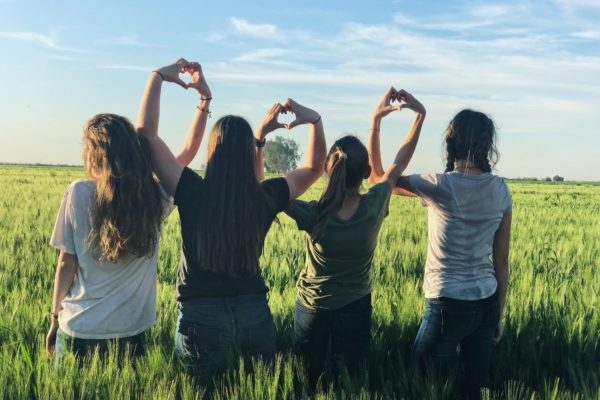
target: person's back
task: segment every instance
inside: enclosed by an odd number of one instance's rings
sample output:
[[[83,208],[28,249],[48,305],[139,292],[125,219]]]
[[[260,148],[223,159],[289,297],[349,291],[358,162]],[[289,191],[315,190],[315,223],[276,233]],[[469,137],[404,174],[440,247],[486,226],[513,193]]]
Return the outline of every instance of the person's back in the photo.
[[[371,128],[378,131],[381,118],[393,111],[408,108],[415,111],[415,120],[391,167],[385,173],[380,165],[372,166],[369,152],[357,137],[347,136],[338,139],[330,150],[326,164],[326,171],[330,177],[319,202],[294,201],[288,209],[288,213],[297,223],[299,229],[307,232],[311,236],[307,239],[305,268],[301,273],[297,283],[298,295],[295,308],[294,331],[295,350],[307,359],[310,387],[314,388],[327,363],[329,353],[335,359],[344,361],[343,365],[353,376],[366,362],[370,351],[372,315],[371,294],[371,266],[379,232],[386,216],[393,187],[410,160],[415,149],[425,115],[425,109],[413,96],[403,90],[398,92],[391,86],[375,110]],[[359,195],[362,181],[373,176],[372,167],[382,169],[381,176],[365,195]],[[390,103],[394,100],[406,102],[393,107]]]
[[[68,294],[62,301],[62,310],[59,315],[59,324],[62,331],[70,336],[85,339],[97,339],[120,338],[134,336],[154,325],[156,318],[156,269],[158,250],[143,256],[123,254],[115,262],[104,259],[98,260],[89,247],[88,240],[91,231],[90,220],[90,213],[94,208],[96,197],[96,182],[92,180],[81,180],[72,183],[65,193],[65,198],[58,215],[56,228],[51,239],[51,245],[77,256],[78,264],[77,276]],[[166,216],[171,208],[168,204],[165,194],[164,207]],[[159,233],[156,239],[158,245]]]
[[[453,171],[442,174],[416,175],[410,176],[410,183],[424,205],[428,206],[429,219],[428,237],[428,250],[424,282],[424,289],[426,298],[443,297],[466,300],[477,300],[491,296],[495,292],[497,284],[493,264],[490,257],[492,253],[494,236],[505,213],[511,212],[511,198],[506,184],[502,178],[490,173],[484,173],[476,175]]]
[[[50,355],[56,350],[59,356],[68,351],[81,355],[98,347],[103,354],[108,348],[109,341],[115,341],[123,347],[126,343],[132,345],[136,355],[145,351],[145,331],[156,322],[156,285],[158,248],[162,222],[172,209],[172,204],[152,175],[150,157],[144,138],[137,134],[134,127],[126,118],[112,114],[98,114],[84,126],[84,167],[89,180],[74,181],[68,188],[63,197],[50,244],[60,251],[54,286],[52,309],[52,323],[47,336],[46,347]]]
[[[379,232],[387,212],[391,190],[387,183],[381,183],[372,187],[366,194],[360,195],[357,208],[349,218],[345,219],[336,213],[328,217],[327,223],[319,242],[314,242],[307,237],[305,269],[301,272],[297,285],[299,297],[308,306],[315,309],[335,309],[348,304],[370,293],[372,289],[370,270]],[[292,204],[290,211],[297,223],[299,229],[311,233],[318,223],[319,209],[317,201],[307,202],[297,201]]]

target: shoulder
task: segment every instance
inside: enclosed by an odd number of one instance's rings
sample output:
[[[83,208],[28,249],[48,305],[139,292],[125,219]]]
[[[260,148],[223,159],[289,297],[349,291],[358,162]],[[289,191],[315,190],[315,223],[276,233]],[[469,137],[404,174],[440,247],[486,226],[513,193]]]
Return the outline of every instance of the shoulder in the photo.
[[[186,199],[190,199],[196,197],[194,196],[201,192],[204,181],[202,177],[188,167],[184,167],[180,177],[175,191],[174,200],[176,205],[181,205],[186,202]]]
[[[288,205],[290,197],[290,193],[289,186],[285,178],[279,177],[265,180],[260,183],[261,188],[262,188],[266,195],[273,199],[275,201],[277,210],[278,212],[284,210]]]
[[[392,187],[390,185],[387,181],[384,181],[371,186],[365,195],[368,198],[378,198],[382,197],[384,198],[390,196],[392,191]]]
[[[76,180],[70,184],[65,191],[64,196],[69,198],[70,202],[85,199],[91,197],[95,191],[96,187],[96,182],[93,180]]]

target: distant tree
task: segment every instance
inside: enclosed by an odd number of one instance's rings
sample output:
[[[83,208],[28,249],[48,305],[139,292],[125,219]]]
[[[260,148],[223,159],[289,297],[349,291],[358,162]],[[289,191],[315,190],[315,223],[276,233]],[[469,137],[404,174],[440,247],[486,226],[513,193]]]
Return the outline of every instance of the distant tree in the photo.
[[[277,136],[272,140],[267,141],[264,152],[265,164],[266,171],[269,173],[286,173],[296,168],[298,162],[300,157],[298,144],[292,139]]]
[[[552,179],[552,181],[557,182],[563,182],[564,180],[564,178],[558,175],[555,175]]]
[[[543,180],[547,182],[548,182],[552,181],[552,178],[548,177],[545,177]]]

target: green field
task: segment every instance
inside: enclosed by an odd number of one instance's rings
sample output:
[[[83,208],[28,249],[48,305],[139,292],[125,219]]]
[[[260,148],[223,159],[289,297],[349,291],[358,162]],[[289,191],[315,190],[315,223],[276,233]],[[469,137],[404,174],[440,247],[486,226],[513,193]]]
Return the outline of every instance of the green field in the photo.
[[[49,323],[50,302],[57,254],[48,244],[63,191],[70,182],[83,176],[80,168],[0,166],[0,398],[27,399],[108,398],[112,399],[147,398],[187,399],[204,396],[188,377],[177,369],[173,360],[173,338],[176,320],[175,281],[179,256],[180,238],[177,212],[173,213],[164,228],[159,260],[158,320],[148,336],[148,354],[134,364],[127,360],[88,358],[80,366],[71,356],[55,369],[45,356],[44,339]],[[530,399],[579,398],[600,400],[600,275],[597,270],[600,263],[600,185],[509,182],[514,204],[513,229],[510,262],[512,271],[503,339],[496,349],[493,370],[494,392],[487,394],[491,398]],[[393,197],[390,215],[383,226],[373,267],[374,345],[368,373],[360,379],[342,379],[342,385],[327,387],[316,395],[325,398],[451,398],[456,396],[455,384],[432,377],[421,377],[409,369],[410,347],[418,329],[425,305],[421,289],[423,268],[426,255],[426,210],[414,199]],[[251,365],[242,363],[220,378],[208,395],[213,398],[295,398],[308,396],[303,368],[291,354],[295,282],[304,261],[304,234],[299,232],[288,217],[281,215],[279,224],[274,224],[268,236],[262,263],[270,292],[270,305],[278,331],[277,344],[280,355],[273,372],[258,366],[250,373]],[[304,197],[316,199],[322,187],[321,182]]]

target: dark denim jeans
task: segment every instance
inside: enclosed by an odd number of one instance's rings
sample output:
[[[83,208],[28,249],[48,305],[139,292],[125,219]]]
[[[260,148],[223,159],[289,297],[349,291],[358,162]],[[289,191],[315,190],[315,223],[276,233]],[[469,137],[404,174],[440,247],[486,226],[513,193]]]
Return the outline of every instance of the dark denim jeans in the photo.
[[[124,354],[126,349],[130,349],[135,357],[144,355],[146,348],[146,341],[145,332],[130,337],[110,339],[83,339],[70,336],[58,329],[57,333],[55,350],[56,360],[60,359],[66,352],[71,352],[81,357],[98,349],[100,356],[105,355],[108,351],[110,347],[117,347],[120,354]]]
[[[275,355],[275,340],[276,334],[274,322],[267,302],[266,293],[226,297],[199,297],[179,304],[180,311],[175,341],[176,355],[186,370],[197,377],[204,383],[208,383],[214,374],[222,371],[238,362],[238,356],[260,358],[266,362],[273,362]]]
[[[415,341],[413,349],[413,356],[418,360],[425,361],[432,366],[444,369],[455,366],[460,358],[464,371],[464,378],[463,389],[467,398],[480,398],[480,388],[489,387],[490,383],[489,377],[494,343],[495,331],[498,325],[500,312],[497,292],[492,297],[475,301],[465,301],[443,298],[427,299],[426,311]]]
[[[361,365],[366,364],[370,351],[372,315],[371,296],[370,294],[339,309],[322,311],[309,309],[303,305],[300,299],[296,300],[294,327],[294,346],[297,353],[305,358],[307,363],[310,387],[314,388],[325,369],[330,353],[336,362],[341,362],[348,370],[352,374],[356,373]]]

